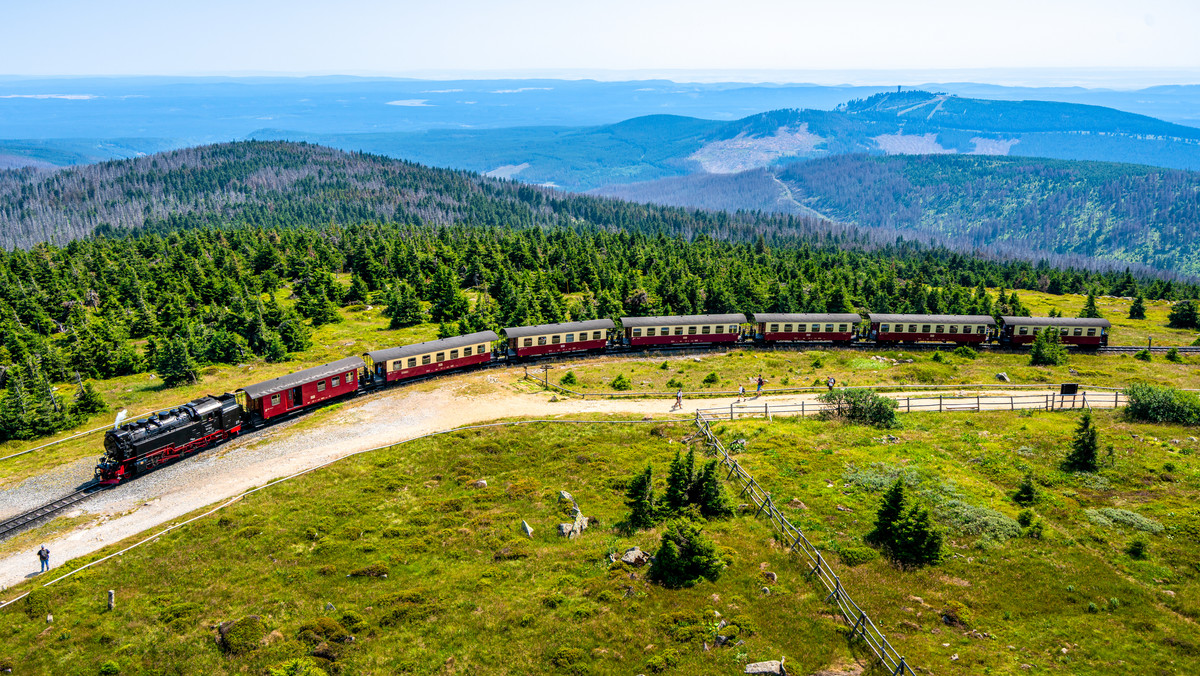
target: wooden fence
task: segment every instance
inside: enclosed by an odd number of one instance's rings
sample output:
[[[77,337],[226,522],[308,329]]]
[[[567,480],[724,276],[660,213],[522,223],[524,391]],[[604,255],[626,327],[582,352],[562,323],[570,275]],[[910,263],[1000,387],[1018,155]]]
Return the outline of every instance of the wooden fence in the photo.
[[[1032,395],[1008,395],[982,394],[971,396],[908,397],[895,399],[898,412],[929,411],[945,412],[1001,410],[1040,410],[1049,411],[1079,409],[1112,409],[1127,405],[1128,400],[1124,392],[1084,392],[1077,395],[1062,395],[1055,393]],[[794,404],[773,404],[766,402],[747,401],[726,406],[697,409],[697,414],[708,420],[732,420],[743,418],[764,417],[771,419],[777,415],[816,415],[832,408],[831,404],[804,401]]]
[[[842,586],[838,576],[815,547],[807,539],[803,532],[792,524],[773,504],[770,493],[766,491],[730,456],[721,442],[712,431],[707,418],[697,411],[695,423],[728,471],[727,479],[738,486],[740,496],[749,496],[757,508],[756,515],[765,514],[780,531],[785,546],[806,559],[810,577],[817,579],[828,593],[825,600],[834,604],[850,629],[850,639],[862,641],[893,676],[915,676],[915,672],[889,642],[884,635]]]

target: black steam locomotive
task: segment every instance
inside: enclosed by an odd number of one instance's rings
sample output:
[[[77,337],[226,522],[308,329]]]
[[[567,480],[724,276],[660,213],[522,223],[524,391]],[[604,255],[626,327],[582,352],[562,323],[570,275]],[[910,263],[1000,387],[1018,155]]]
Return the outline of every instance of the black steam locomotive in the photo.
[[[133,478],[160,465],[189,455],[240,433],[242,425],[243,410],[232,393],[215,397],[208,396],[197,399],[181,406],[120,427],[105,433],[105,452],[95,470],[95,478],[99,483],[109,485]]]

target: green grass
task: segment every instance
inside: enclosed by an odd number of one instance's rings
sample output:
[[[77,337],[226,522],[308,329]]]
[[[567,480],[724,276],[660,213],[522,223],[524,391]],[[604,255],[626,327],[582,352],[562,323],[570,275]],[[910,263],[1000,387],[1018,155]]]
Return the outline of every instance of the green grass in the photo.
[[[1128,424],[1113,412],[1097,413],[1103,445],[1113,444],[1116,462],[1095,475],[1074,475],[1060,471],[1077,415],[1065,413],[904,414],[898,443],[886,443],[878,430],[805,420],[723,423],[714,429],[725,440],[748,438],[747,451],[737,459],[773,495],[777,506],[799,497],[809,509],[790,512],[818,548],[832,550],[860,548],[885,486],[902,474],[948,527],[948,559],[934,568],[902,572],[881,560],[841,569],[842,582],[911,663],[941,673],[1025,673],[1021,664],[1034,664],[1034,673],[1187,673],[1200,649],[1200,538],[1200,465],[1194,429]],[[1046,539],[1018,537],[1002,541],[985,533],[1000,533],[1007,518],[1015,520],[1021,508],[1010,497],[1027,470],[1034,472],[1042,496],[1032,509],[1047,523]],[[1105,508],[1126,509],[1163,525],[1162,533],[1150,534],[1119,524],[1101,526],[1086,510]],[[954,602],[965,604],[970,620],[967,627],[947,627],[940,614]],[[1124,552],[1132,539],[1139,536],[1149,541],[1150,558],[1138,562]],[[989,524],[979,532],[967,532],[954,523]],[[996,637],[982,640],[964,635],[968,628]]]
[[[788,658],[797,668],[810,671],[850,659],[852,653],[818,591],[804,580],[801,563],[774,546],[768,523],[745,516],[705,527],[732,563],[718,582],[672,592],[644,582],[645,570],[611,569],[606,555],[636,545],[656,552],[659,530],[622,536],[613,526],[625,515],[621,486],[648,459],[663,473],[681,438],[695,430],[682,423],[636,425],[547,425],[462,432],[341,461],[333,467],[249,496],[235,505],[47,589],[54,627],[24,614],[22,601],[4,612],[0,657],[10,659],[26,673],[94,673],[105,660],[116,659],[123,673],[263,673],[264,668],[313,650],[297,638],[301,624],[353,611],[366,620],[352,644],[337,644],[339,673],[650,673],[650,661],[677,654],[675,673],[737,673],[744,660]],[[703,629],[687,634],[667,626],[673,613],[715,622],[714,610],[726,618],[751,620],[755,629],[742,646],[703,652]],[[213,625],[253,614],[282,637],[243,656],[226,657],[215,643]],[[555,497],[567,489],[597,523],[577,540],[557,537],[556,525],[568,518]],[[580,670],[553,667],[551,663],[561,648],[579,649]],[[350,572],[376,563],[387,567],[388,578],[346,577]],[[772,595],[764,595],[761,563],[780,576]],[[116,589],[117,610],[105,612],[106,590]],[[416,591],[419,604],[393,601],[398,593]],[[532,541],[519,534],[522,519],[536,529]],[[393,624],[388,619],[398,607],[412,614]],[[470,489],[467,482],[486,478],[487,488]],[[5,597],[31,587],[26,582]]]

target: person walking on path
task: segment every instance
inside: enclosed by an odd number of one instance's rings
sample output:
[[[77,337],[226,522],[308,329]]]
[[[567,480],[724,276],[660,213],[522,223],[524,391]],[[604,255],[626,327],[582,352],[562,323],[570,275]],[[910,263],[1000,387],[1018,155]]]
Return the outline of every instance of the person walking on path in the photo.
[[[683,408],[683,393],[682,389],[679,389],[676,394],[676,400],[675,405],[672,409],[672,411]]]
[[[737,403],[741,403],[746,396],[745,389],[744,385],[739,385],[739,387]]]
[[[763,386],[765,382],[761,374],[757,379],[756,397],[761,396]]]
[[[40,572],[45,572],[49,570],[50,566],[50,551],[43,545],[37,553],[41,565]]]

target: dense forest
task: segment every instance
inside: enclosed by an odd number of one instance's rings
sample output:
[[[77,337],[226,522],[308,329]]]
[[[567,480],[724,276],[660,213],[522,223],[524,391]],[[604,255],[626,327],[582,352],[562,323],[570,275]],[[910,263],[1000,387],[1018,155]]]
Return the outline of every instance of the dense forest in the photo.
[[[855,154],[790,165],[779,174],[797,201],[830,217],[864,226],[929,231],[953,238],[965,246],[1006,246],[1134,263],[1196,276],[1200,273],[1200,173],[1137,166],[1018,158],[948,155],[872,157]]]

